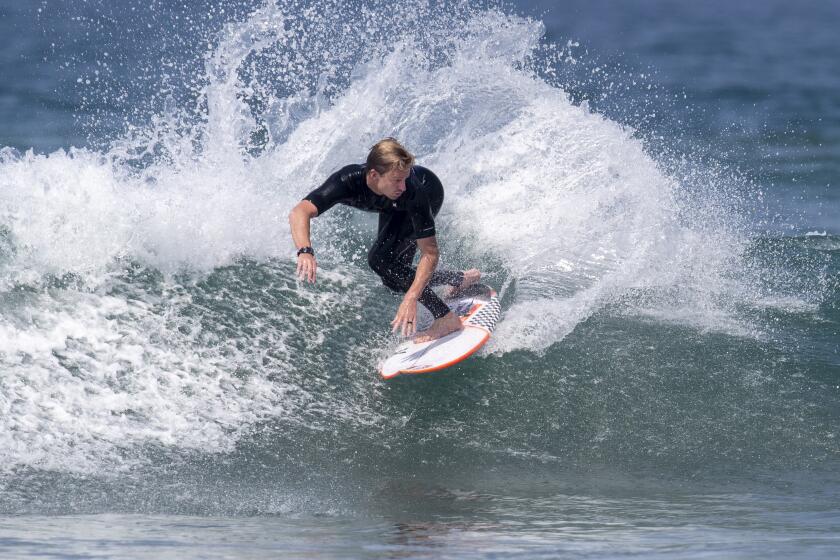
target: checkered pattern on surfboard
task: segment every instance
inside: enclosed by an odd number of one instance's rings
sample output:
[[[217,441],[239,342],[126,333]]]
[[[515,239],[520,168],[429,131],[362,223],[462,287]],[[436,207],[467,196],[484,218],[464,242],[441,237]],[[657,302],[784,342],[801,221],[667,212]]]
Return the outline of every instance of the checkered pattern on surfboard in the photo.
[[[484,328],[491,332],[492,332],[500,316],[501,310],[501,306],[497,297],[491,297],[490,301],[485,305],[474,315],[464,323],[467,325],[476,326]]]

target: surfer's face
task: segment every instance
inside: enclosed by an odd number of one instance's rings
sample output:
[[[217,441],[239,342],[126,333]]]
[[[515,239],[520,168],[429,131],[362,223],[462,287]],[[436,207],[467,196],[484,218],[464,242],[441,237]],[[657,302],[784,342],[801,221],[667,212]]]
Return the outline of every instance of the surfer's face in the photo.
[[[369,174],[369,184],[377,191],[391,200],[395,200],[401,196],[406,190],[406,181],[410,174],[410,169],[402,170],[396,169],[392,169],[383,174],[379,174],[376,170],[372,170]]]

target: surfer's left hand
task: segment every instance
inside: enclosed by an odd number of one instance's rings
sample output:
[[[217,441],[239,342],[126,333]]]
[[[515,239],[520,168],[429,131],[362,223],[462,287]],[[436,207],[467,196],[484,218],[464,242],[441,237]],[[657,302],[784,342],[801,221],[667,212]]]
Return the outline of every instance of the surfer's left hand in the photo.
[[[391,324],[393,333],[399,329],[404,337],[412,336],[416,331],[417,298],[406,295],[399,307],[395,317]]]

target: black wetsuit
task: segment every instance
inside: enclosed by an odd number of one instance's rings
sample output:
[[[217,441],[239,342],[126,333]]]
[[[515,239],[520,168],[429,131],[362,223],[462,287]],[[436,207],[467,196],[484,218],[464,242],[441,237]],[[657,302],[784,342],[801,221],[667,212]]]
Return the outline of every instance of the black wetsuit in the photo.
[[[406,182],[406,190],[396,201],[375,193],[367,186],[365,165],[353,164],[344,167],[331,175],[324,183],[304,198],[314,204],[320,215],[339,202],[358,209],[379,213],[378,235],[368,254],[370,268],[380,276],[385,286],[399,292],[407,292],[414,280],[416,271],[413,262],[417,247],[417,239],[427,238],[436,235],[434,219],[443,204],[444,193],[441,182],[429,169],[414,165]],[[434,272],[430,281],[421,294],[419,302],[429,309],[437,320],[451,311],[429,287],[437,285],[459,286],[463,280],[463,272],[441,271]]]

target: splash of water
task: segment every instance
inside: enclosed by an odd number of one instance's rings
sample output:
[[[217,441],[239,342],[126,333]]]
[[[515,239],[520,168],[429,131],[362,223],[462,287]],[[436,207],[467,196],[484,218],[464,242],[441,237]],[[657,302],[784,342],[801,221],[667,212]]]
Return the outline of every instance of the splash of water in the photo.
[[[244,20],[226,25],[206,56],[197,104],[179,107],[173,99],[146,127],[130,128],[105,151],[67,149],[46,155],[3,153],[0,162],[3,317],[2,440],[10,463],[85,470],[139,446],[161,445],[217,451],[231,449],[248,430],[268,419],[313,413],[316,396],[295,376],[324,364],[293,360],[294,350],[305,343],[328,353],[338,335],[324,324],[349,331],[370,306],[383,306],[372,276],[356,264],[370,236],[371,219],[334,212],[316,221],[314,232],[328,288],[309,292],[294,285],[287,209],[335,168],[363,158],[369,145],[385,135],[397,136],[443,179],[447,195],[439,226],[453,265],[479,265],[508,289],[504,316],[490,349],[544,351],[607,305],[621,303],[636,311],[650,306],[651,294],[665,292],[679,307],[656,306],[668,320],[687,320],[709,328],[730,312],[731,268],[743,249],[743,240],[729,231],[726,214],[700,228],[684,218],[693,211],[680,203],[679,185],[648,152],[632,130],[576,104],[533,69],[544,48],[541,23],[492,8],[417,3],[366,3],[362,10],[337,2],[310,4],[291,1],[267,2]],[[379,326],[363,329],[360,353],[344,366],[371,372]],[[377,421],[361,399],[336,404],[329,414],[363,424]],[[224,271],[250,274],[241,259],[267,267],[270,278],[249,283]],[[221,278],[230,285],[210,290]]]

